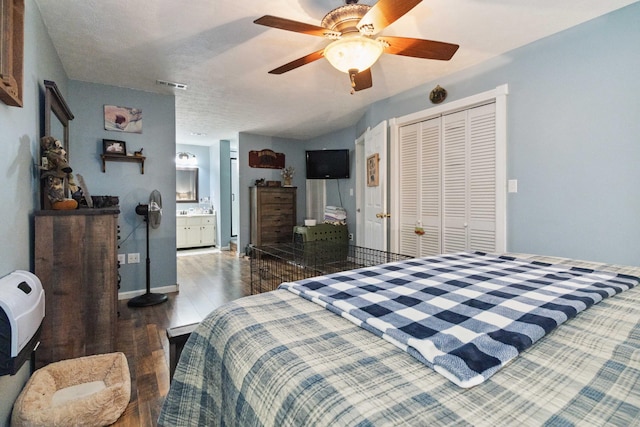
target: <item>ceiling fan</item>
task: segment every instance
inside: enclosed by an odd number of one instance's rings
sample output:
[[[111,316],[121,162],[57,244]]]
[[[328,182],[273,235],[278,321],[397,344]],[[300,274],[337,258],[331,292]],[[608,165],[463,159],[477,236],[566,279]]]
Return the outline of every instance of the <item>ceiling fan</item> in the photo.
[[[325,57],[335,68],[349,75],[352,89],[350,93],[372,87],[371,67],[383,53],[427,59],[450,60],[460,45],[428,40],[390,36],[372,37],[404,15],[423,0],[380,0],[373,6],[358,4],[358,0],[346,0],[346,4],[330,11],[322,20],[320,26],[305,23],[269,15],[256,19],[254,23],[274,28],[323,37],[334,41],[322,49],[302,57],[270,71],[271,74],[281,74]]]

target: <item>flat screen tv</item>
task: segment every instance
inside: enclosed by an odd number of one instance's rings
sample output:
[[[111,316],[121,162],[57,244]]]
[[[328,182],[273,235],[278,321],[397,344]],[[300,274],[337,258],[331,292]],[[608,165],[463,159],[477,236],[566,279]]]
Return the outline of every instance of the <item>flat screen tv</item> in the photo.
[[[349,149],[335,149],[333,150],[310,150],[306,151],[306,179],[345,179],[349,178],[350,167],[349,158]]]

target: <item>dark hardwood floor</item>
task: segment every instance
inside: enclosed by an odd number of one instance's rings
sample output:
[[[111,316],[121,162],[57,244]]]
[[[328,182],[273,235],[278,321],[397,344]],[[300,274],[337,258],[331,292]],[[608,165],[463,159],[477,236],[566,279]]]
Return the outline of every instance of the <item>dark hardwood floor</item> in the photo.
[[[223,251],[222,252],[199,255],[179,256],[177,261],[179,292],[168,294],[168,302],[156,306],[139,308],[128,307],[125,300],[119,302],[118,339],[116,350],[124,352],[128,359],[132,386],[130,402],[125,412],[114,425],[119,426],[155,426],[164,399],[169,389],[169,347],[165,329],[201,321],[212,310],[225,303],[249,294],[250,280],[250,261],[245,258],[237,258],[234,253]]]

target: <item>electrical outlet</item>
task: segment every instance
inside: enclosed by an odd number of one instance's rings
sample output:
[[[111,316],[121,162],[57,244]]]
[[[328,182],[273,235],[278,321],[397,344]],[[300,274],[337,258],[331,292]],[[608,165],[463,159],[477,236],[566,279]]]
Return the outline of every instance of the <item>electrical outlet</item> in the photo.
[[[353,241],[354,237],[353,233],[349,233],[348,236],[349,240],[352,241]]]
[[[118,254],[117,258],[120,265],[122,265],[126,264],[126,259],[125,254]]]
[[[129,253],[127,259],[127,261],[129,264],[138,263],[140,262],[140,254],[138,253]]]

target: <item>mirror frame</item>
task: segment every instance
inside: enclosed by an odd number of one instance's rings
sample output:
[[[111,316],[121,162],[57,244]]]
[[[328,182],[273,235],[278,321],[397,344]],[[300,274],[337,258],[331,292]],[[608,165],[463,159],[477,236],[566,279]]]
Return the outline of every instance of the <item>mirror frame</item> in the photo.
[[[74,117],[58,88],[55,82],[46,80],[44,81],[45,89],[45,115],[44,119],[45,123],[44,130],[44,136],[50,136],[51,128],[52,112],[60,122],[64,130],[64,141],[61,141],[66,152],[68,162],[70,161],[69,156],[69,122],[74,119]]]
[[[24,0],[0,0],[0,101],[10,106],[23,107],[23,61],[24,55],[23,51],[24,41]]]
[[[195,189],[194,193],[196,198],[192,199],[178,199],[176,196],[176,203],[198,203],[199,199],[199,185],[198,178],[199,172],[197,167],[182,167],[178,166],[175,171],[184,171],[188,172],[190,171],[195,173],[195,179],[194,181]],[[176,187],[177,185],[177,176],[176,178]]]

